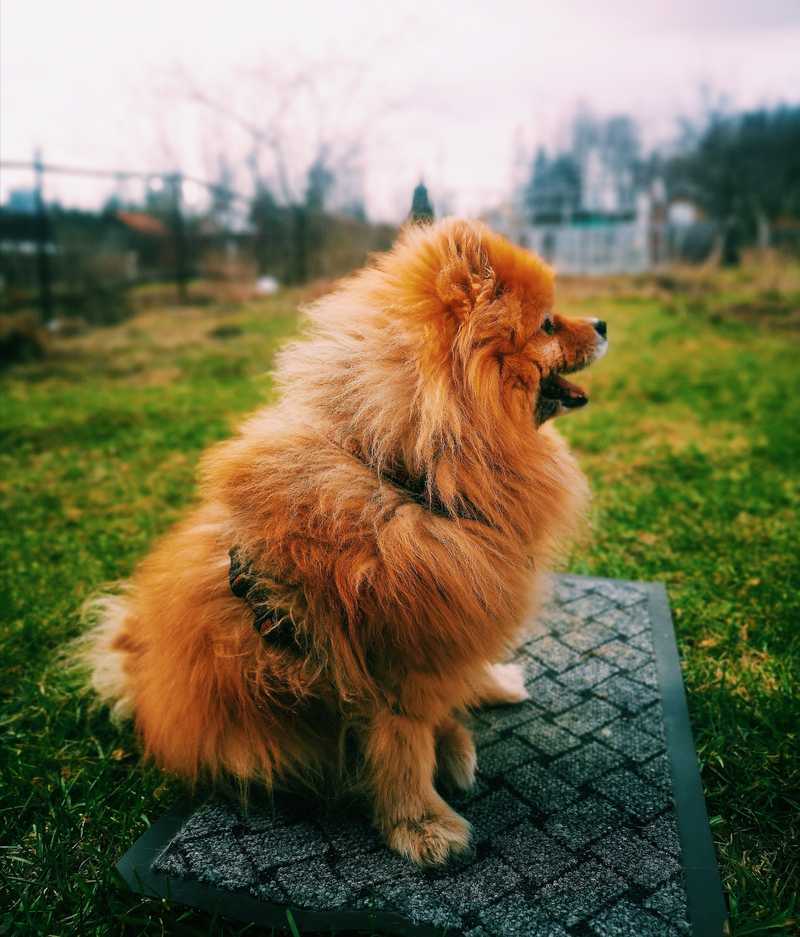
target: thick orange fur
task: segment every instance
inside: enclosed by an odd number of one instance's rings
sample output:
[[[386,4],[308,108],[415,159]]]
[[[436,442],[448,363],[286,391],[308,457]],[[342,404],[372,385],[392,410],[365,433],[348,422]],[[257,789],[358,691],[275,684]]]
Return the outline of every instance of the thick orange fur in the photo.
[[[434,771],[458,786],[469,786],[475,769],[474,746],[458,714],[471,705],[519,701],[525,693],[518,673],[495,665],[510,653],[541,592],[539,575],[579,518],[586,482],[558,434],[534,419],[540,379],[550,371],[577,368],[592,360],[599,339],[589,320],[557,319],[556,335],[546,335],[541,325],[554,303],[553,274],[543,262],[476,223],[448,220],[431,226],[406,229],[393,249],[310,307],[308,335],[284,349],[277,366],[280,401],[250,418],[235,438],[210,450],[203,462],[202,502],[190,517],[164,537],[138,567],[125,595],[103,605],[88,650],[98,692],[121,712],[132,714],[146,752],[166,769],[192,780],[204,776],[265,784],[358,785],[369,793],[376,824],[392,847],[421,863],[439,863],[468,845],[469,827],[433,789]],[[252,611],[228,586],[229,551],[233,546],[248,558],[276,609],[286,610],[305,652],[282,649],[254,633]],[[397,479],[414,480],[426,493],[415,500]]]

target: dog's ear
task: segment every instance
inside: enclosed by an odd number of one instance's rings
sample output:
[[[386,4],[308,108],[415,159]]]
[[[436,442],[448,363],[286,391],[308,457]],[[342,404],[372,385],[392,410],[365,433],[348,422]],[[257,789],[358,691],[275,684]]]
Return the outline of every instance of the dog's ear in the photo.
[[[456,230],[448,240],[447,249],[436,282],[436,289],[438,297],[460,322],[466,319],[478,304],[496,295],[498,288],[497,278],[485,248],[472,230],[466,224],[463,230]]]

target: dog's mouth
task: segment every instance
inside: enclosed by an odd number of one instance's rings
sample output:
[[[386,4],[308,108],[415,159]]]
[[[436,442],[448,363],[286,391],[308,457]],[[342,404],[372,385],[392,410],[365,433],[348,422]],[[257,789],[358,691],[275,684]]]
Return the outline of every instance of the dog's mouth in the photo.
[[[551,403],[556,403],[568,409],[575,409],[585,406],[589,399],[584,389],[569,381],[559,374],[551,373],[540,384],[540,397]]]
[[[552,372],[541,380],[535,408],[535,420],[537,425],[541,425],[549,419],[569,411],[581,408],[589,402],[588,394],[582,387],[568,380],[561,374]],[[579,370],[578,367],[570,370]]]

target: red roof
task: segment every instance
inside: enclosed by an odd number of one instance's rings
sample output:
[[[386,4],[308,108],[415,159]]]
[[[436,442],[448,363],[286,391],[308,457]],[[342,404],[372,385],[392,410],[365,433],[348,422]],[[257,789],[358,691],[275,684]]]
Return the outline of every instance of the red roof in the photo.
[[[166,236],[168,233],[166,226],[158,219],[144,212],[140,212],[118,211],[115,216],[124,224],[135,231],[142,234],[154,236]]]

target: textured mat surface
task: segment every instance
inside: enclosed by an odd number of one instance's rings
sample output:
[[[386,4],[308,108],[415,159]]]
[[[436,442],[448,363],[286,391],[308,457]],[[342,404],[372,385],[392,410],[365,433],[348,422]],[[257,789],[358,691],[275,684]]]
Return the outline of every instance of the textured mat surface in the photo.
[[[442,928],[471,937],[563,937],[700,934],[689,922],[686,879],[673,788],[674,761],[668,750],[652,621],[651,586],[565,575],[557,580],[555,602],[546,614],[543,632],[523,645],[517,657],[526,670],[530,701],[516,706],[479,711],[474,719],[479,764],[478,783],[468,795],[448,799],[473,824],[474,857],[439,871],[419,871],[386,849],[368,824],[357,816],[325,816],[286,800],[273,811],[243,815],[226,803],[206,804],[174,825],[168,843],[159,843],[147,872],[153,879],[209,885],[213,894],[231,893],[222,910],[253,920],[252,900],[295,909],[301,924],[371,925],[394,930]]]

